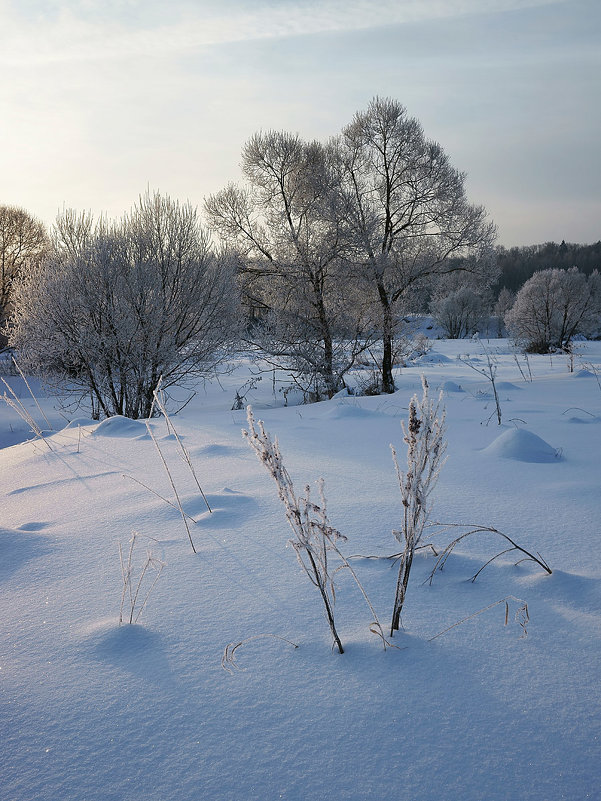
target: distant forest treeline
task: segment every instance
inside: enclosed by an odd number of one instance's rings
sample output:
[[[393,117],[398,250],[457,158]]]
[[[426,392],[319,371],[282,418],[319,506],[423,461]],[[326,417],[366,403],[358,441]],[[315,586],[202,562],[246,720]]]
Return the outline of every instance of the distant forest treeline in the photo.
[[[563,269],[568,269],[575,266],[584,274],[589,275],[596,269],[601,270],[601,241],[588,245],[573,244],[562,241],[560,245],[550,241],[544,244],[518,247],[507,249],[502,246],[497,249],[498,263],[500,274],[497,284],[497,291],[506,288],[516,292],[535,272],[554,268]]]

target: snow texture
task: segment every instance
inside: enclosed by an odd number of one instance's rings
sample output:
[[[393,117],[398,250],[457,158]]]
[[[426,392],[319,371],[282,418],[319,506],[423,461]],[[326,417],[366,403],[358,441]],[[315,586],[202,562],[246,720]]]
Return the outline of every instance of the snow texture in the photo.
[[[601,684],[599,677],[601,625],[600,486],[601,425],[574,425],[601,419],[601,392],[596,380],[582,380],[563,357],[530,356],[532,381],[524,381],[505,339],[485,343],[497,362],[497,381],[511,383],[502,394],[503,426],[489,417],[495,402],[477,397],[480,377],[458,358],[467,343],[440,341],[434,354],[396,374],[398,392],[386,397],[343,397],[310,406],[284,406],[283,373],[259,383],[246,398],[278,442],[297,491],[323,476],[331,524],[347,536],[345,555],[390,556],[399,547],[391,532],[401,526],[401,504],[388,443],[405,458],[400,423],[424,373],[432,388],[445,387],[449,454],[434,496],[434,519],[445,524],[465,523],[497,527],[533,553],[540,552],[554,571],[550,575],[511,552],[490,563],[472,584],[468,578],[505,546],[489,533],[475,534],[458,545],[431,584],[426,581],[436,559],[429,549],[416,553],[403,614],[403,627],[386,650],[370,630],[373,620],[347,569],[337,573],[336,618],[345,653],[334,652],[318,596],[287,545],[290,534],[273,483],[241,436],[245,411],[231,411],[235,394],[251,374],[249,361],[240,357],[231,374],[205,386],[173,421],[213,511],[209,513],[171,432],[161,418],[150,425],[171,470],[198,554],[193,554],[171,485],[144,422],[114,418],[97,424],[82,414],[67,426],[62,408],[36,383],[35,391],[54,431],[44,431],[48,444],[33,436],[12,409],[0,404],[0,596],[3,612],[0,622],[0,799],[10,801],[305,801],[405,798],[415,801],[578,801],[598,798],[601,781]],[[139,534],[131,565],[137,578],[148,551],[166,565],[136,625],[118,625],[122,585],[118,543],[126,551],[133,530]],[[389,559],[355,558],[351,562],[385,627],[390,624],[396,572]],[[220,664],[225,646],[258,635],[278,635],[255,637],[234,652],[238,667],[227,673]],[[601,367],[601,343],[585,342],[578,351],[583,364]],[[459,530],[435,528],[426,538],[442,548]],[[527,636],[514,618],[524,600],[528,606]],[[24,404],[45,430],[34,403],[19,384]]]

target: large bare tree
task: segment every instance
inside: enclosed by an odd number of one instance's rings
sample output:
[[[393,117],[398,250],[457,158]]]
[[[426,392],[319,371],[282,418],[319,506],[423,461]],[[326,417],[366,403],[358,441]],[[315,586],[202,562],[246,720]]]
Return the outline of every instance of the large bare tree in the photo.
[[[464,174],[453,168],[440,145],[426,138],[418,121],[408,116],[406,109],[397,101],[375,97],[366,110],[356,114],[337,142],[341,160],[343,202],[346,206],[350,233],[348,256],[362,264],[373,291],[377,307],[382,338],[381,375],[381,390],[389,393],[395,390],[392,367],[395,330],[400,305],[409,291],[434,278],[458,270],[487,272],[494,276],[494,260],[492,252],[495,236],[495,229],[482,206],[471,205],[466,199]]]
[[[254,135],[243,149],[242,167],[246,182],[243,186],[232,185],[207,199],[205,209],[213,229],[241,255],[243,288],[252,302],[265,308],[266,320],[252,335],[264,351],[289,368],[312,397],[331,396],[343,386],[344,375],[369,342],[369,322],[361,304],[352,264],[344,259],[347,239],[347,222],[339,191],[339,161],[333,149],[289,133],[273,131]]]
[[[41,258],[48,246],[48,238],[43,224],[22,209],[14,206],[0,205],[0,330],[10,313],[13,284],[24,268],[33,261],[37,261]],[[0,350],[6,343],[5,335],[0,333]]]

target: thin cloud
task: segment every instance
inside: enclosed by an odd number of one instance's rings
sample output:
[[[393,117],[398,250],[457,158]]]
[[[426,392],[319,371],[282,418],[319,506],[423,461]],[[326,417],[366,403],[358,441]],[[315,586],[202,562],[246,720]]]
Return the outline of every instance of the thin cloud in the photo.
[[[43,6],[29,6],[27,17],[21,10],[3,11],[4,22],[0,42],[0,63],[18,66],[77,61],[103,60],[166,55],[231,43],[330,33],[341,33],[474,14],[482,15],[557,3],[562,0],[403,0],[384,0],[375,5],[367,0],[330,0],[326,2],[300,2],[254,5],[249,11],[246,4],[230,6],[224,15],[222,4],[185,5],[169,4],[166,14],[179,19],[174,23],[155,13],[143,14],[144,7],[136,3],[105,8],[104,12],[85,13],[86,6],[65,4],[56,6],[54,16],[43,12]]]

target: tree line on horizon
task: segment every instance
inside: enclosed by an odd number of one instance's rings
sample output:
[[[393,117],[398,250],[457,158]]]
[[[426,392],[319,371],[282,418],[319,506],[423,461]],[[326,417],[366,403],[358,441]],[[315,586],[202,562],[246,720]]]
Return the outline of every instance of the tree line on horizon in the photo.
[[[570,313],[580,319],[558,339],[551,329],[537,340],[536,347],[566,347],[572,334],[596,314],[599,293],[593,263],[601,246],[551,245],[507,249],[495,247],[496,230],[485,209],[467,201],[464,174],[453,168],[439,143],[427,139],[419,122],[395,99],[376,98],[325,145],[286,132],[270,131],[253,135],[242,152],[242,180],[205,199],[203,223],[193,206],[150,191],[119,221],[93,220],[90,214],[64,210],[50,232],[23,210],[0,205],[0,320],[9,343],[31,368],[92,397],[96,413],[146,417],[152,410],[152,394],[160,377],[165,387],[211,372],[240,343],[259,352],[264,359],[289,371],[308,399],[330,397],[345,386],[345,374],[360,361],[372,360],[372,392],[394,392],[393,368],[402,360],[403,319],[408,313],[431,311],[450,336],[469,336],[480,319],[494,308],[503,319],[537,271],[553,271],[558,262],[571,268],[574,256],[585,257],[585,271],[555,270],[550,292],[570,295]]]

